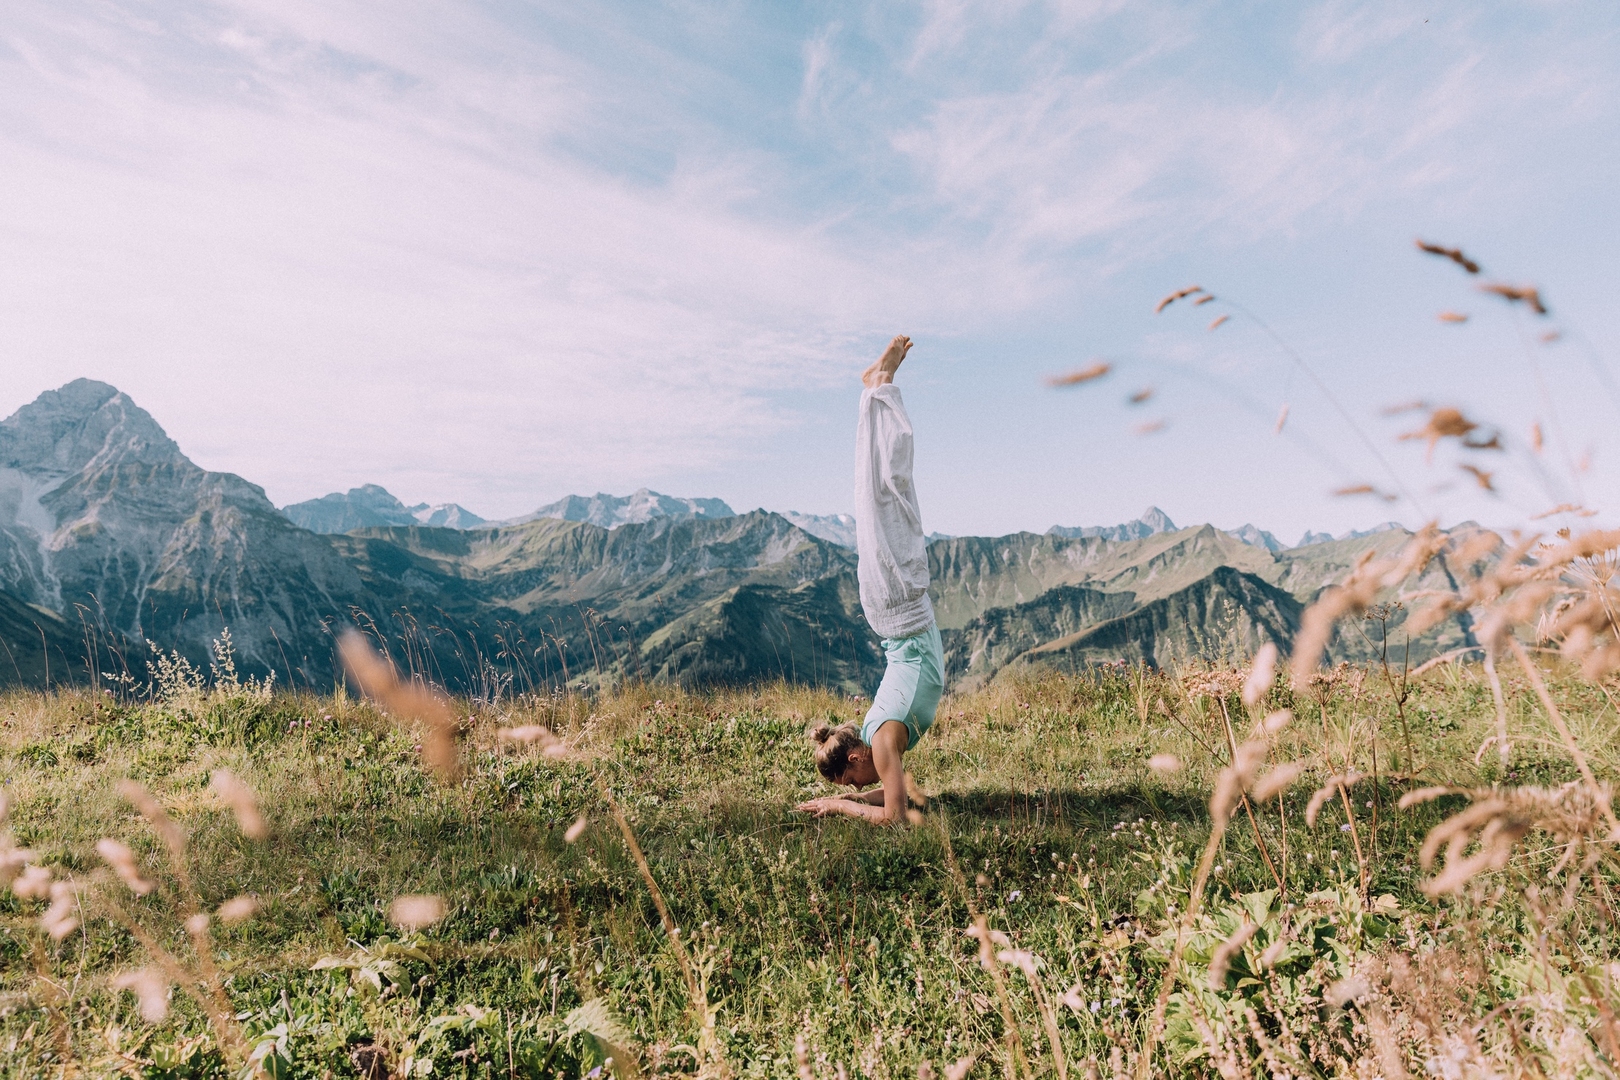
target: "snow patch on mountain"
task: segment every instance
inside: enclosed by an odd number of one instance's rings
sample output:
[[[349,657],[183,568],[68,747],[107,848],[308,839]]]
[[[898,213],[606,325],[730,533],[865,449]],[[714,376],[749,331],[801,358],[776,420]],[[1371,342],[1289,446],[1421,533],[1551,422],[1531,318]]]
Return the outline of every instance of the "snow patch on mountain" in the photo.
[[[708,498],[684,498],[668,496],[643,488],[623,498],[600,492],[590,497],[571,495],[521,517],[497,523],[501,525],[513,525],[543,519],[555,519],[588,523],[612,530],[623,525],[644,523],[655,518],[668,518],[679,521],[697,518],[714,519],[734,517],[735,513],[723,500]]]
[[[454,503],[431,505],[424,502],[409,507],[380,485],[367,484],[344,493],[339,492],[283,507],[281,513],[299,526],[313,532],[327,534],[344,533],[358,528],[420,525],[458,529],[470,529],[484,524],[486,520]]]
[[[846,514],[819,515],[802,513],[795,511],[780,512],[782,517],[809,534],[832,543],[851,549],[856,548],[856,524],[853,515]]]

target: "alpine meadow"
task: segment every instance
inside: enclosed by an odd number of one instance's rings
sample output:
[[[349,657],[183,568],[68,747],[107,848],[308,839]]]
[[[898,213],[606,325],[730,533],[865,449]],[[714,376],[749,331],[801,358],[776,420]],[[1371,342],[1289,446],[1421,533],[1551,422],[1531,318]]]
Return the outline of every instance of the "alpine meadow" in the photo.
[[[696,1],[12,0],[0,15],[0,1076],[0,1080],[1183,1080],[1620,1080],[1620,331],[1611,294],[1620,118],[1620,9],[1586,0],[1453,5],[918,0],[751,4]]]
[[[795,814],[793,802],[826,789],[799,746],[811,724],[859,720],[874,659],[850,628],[854,587],[846,549],[767,513],[600,526],[556,517],[459,529],[407,525],[315,534],[289,524],[250,484],[195,469],[133,404],[109,388],[73,385],[6,422],[8,467],[43,488],[70,538],[54,544],[57,588],[108,544],[148,543],[159,577],[98,578],[68,615],[12,593],[12,617],[42,639],[7,633],[18,685],[5,694],[5,1056],[7,1075],[292,1076],[557,1075],[846,1077],[1608,1075],[1620,1045],[1611,891],[1615,881],[1615,559],[1620,533],[1503,536],[1478,526],[1380,531],[1293,548],[1172,523],[933,541],[928,549],[953,690],[908,765],[909,823],[895,830]],[[1414,432],[1489,460],[1497,441],[1455,410],[1431,409]],[[152,498],[130,508],[123,473],[138,464],[197,506],[163,526]],[[120,621],[121,589],[144,597],[141,623],[207,652],[138,639]],[[217,598],[215,620],[161,622],[186,587]],[[428,589],[438,603],[424,615],[396,598]],[[101,528],[69,524],[95,498]],[[105,525],[144,512],[144,533]],[[177,576],[208,552],[210,574]]]

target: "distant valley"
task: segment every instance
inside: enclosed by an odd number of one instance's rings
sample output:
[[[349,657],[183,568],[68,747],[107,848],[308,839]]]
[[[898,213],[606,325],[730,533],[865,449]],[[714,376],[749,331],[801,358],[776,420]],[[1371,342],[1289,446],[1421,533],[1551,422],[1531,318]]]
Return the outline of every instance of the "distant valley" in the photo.
[[[0,682],[85,682],[124,670],[144,679],[148,645],[178,651],[205,666],[210,644],[229,626],[242,668],[288,685],[330,688],[334,681],[333,634],[351,624],[373,634],[403,668],[458,691],[491,694],[641,678],[697,685],[781,678],[868,693],[882,666],[877,644],[859,612],[850,516],[734,510],[719,499],[671,497],[643,489],[628,496],[570,496],[516,519],[491,523],[459,505],[409,505],[374,484],[277,509],[250,481],[193,465],[150,415],[110,385],[81,380],[46,394],[0,423]],[[1394,551],[1409,535],[1397,525],[1289,547],[1254,526],[1181,528],[1152,508],[1135,522],[993,537],[939,537],[929,544],[934,596],[953,682],[964,687],[1031,666],[1073,668],[1114,661],[1160,665],[1244,657],[1266,640],[1289,645],[1304,607],[1368,550]],[[1414,660],[1473,641],[1464,615],[1413,643]],[[1354,627],[1334,642],[1339,657],[1368,656],[1381,630]],[[1441,559],[1426,572],[1435,584],[1453,571]],[[1397,642],[1403,610],[1387,620]]]

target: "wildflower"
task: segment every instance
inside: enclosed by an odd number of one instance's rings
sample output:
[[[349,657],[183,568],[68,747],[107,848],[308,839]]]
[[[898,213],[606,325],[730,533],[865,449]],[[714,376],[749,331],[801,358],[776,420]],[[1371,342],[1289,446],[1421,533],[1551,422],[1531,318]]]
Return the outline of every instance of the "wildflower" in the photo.
[[[580,815],[578,819],[568,828],[564,834],[565,843],[572,844],[577,841],[584,832],[588,824],[588,818],[584,815]]]
[[[1008,895],[1008,902],[1015,902],[1021,899],[1023,894],[1022,894],[1021,890],[1014,889]]]

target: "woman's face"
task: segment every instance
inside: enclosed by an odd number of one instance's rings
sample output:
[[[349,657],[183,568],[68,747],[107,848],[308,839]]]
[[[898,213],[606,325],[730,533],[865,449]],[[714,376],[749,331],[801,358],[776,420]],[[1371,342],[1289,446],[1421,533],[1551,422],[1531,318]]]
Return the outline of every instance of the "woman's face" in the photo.
[[[850,751],[846,770],[838,782],[843,785],[860,789],[879,782],[880,778],[873,762],[871,751],[863,747]]]

